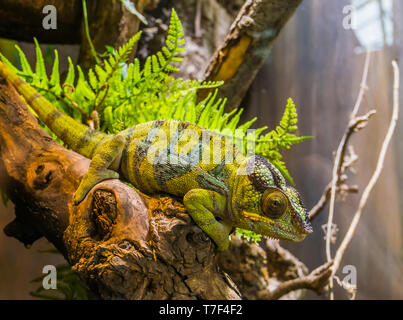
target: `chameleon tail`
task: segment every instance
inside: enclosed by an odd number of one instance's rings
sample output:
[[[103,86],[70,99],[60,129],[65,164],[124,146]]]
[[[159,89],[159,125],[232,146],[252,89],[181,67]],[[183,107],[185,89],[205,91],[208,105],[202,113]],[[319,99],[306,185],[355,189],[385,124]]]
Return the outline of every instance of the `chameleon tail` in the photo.
[[[37,114],[40,120],[44,122],[54,134],[75,151],[86,157],[91,158],[96,147],[100,141],[104,139],[107,135],[90,128],[80,122],[75,120],[56,108],[55,106],[21,78],[10,68],[0,61],[0,71],[13,85],[17,90],[19,94],[23,96],[25,100]]]

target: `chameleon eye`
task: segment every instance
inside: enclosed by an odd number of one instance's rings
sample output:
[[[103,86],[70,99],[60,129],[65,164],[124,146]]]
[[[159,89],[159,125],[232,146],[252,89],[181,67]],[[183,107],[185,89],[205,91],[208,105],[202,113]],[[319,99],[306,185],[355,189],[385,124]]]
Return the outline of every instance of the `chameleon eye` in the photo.
[[[268,217],[277,219],[282,216],[285,212],[287,208],[288,204],[288,198],[281,190],[269,188],[264,193],[262,197],[262,207],[263,211]]]

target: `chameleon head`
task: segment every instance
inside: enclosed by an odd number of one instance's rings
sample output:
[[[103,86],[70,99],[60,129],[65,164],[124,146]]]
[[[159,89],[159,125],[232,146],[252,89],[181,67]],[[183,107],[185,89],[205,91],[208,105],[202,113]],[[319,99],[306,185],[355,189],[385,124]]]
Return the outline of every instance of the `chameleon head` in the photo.
[[[235,178],[235,187],[232,196],[232,207],[238,227],[250,230],[262,235],[268,236],[277,239],[281,239],[295,241],[302,241],[308,234],[312,232],[312,228],[308,216],[297,191],[293,188],[286,185],[284,178],[278,170],[264,158],[259,156],[253,156],[246,159],[245,162],[241,165]]]

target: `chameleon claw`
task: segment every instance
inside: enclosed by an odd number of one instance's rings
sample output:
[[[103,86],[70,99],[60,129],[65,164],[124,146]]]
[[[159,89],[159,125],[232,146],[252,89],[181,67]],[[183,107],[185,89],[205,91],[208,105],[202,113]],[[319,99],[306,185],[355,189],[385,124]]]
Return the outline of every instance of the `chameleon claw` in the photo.
[[[79,196],[77,192],[74,195],[73,199],[73,203],[76,207],[78,205],[82,202],[85,197],[86,196],[82,197],[84,196]]]

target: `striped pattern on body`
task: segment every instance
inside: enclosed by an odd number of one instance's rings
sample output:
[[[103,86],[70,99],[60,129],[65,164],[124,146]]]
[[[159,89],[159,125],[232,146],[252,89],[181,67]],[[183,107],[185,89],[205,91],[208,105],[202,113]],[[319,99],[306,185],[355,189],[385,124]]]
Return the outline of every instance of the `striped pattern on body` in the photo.
[[[129,182],[142,191],[151,193],[160,191],[180,196],[192,189],[201,188],[215,191],[223,195],[228,193],[228,179],[231,173],[244,158],[234,145],[215,133],[190,123],[174,120],[157,120],[139,124],[120,133],[127,141],[117,168]],[[75,151],[88,158],[92,159],[96,150],[104,158],[110,156],[108,150],[102,150],[102,146],[112,139],[114,135],[108,135],[90,128],[60,111],[50,102],[6,65],[0,62],[0,69],[12,83],[20,94],[54,134]],[[231,154],[229,163],[225,163],[225,154]],[[160,133],[164,133],[167,139],[161,139]]]
[[[192,189],[200,188],[212,190],[222,194],[227,194],[229,186],[227,181],[232,171],[236,169],[238,163],[244,159],[243,155],[238,151],[232,143],[228,143],[224,138],[219,135],[190,123],[174,120],[157,120],[140,124],[121,133],[126,136],[127,145],[122,154],[121,170],[126,179],[139,189],[149,193],[161,191],[180,196]],[[225,155],[232,153],[235,160],[230,163],[226,163]]]

